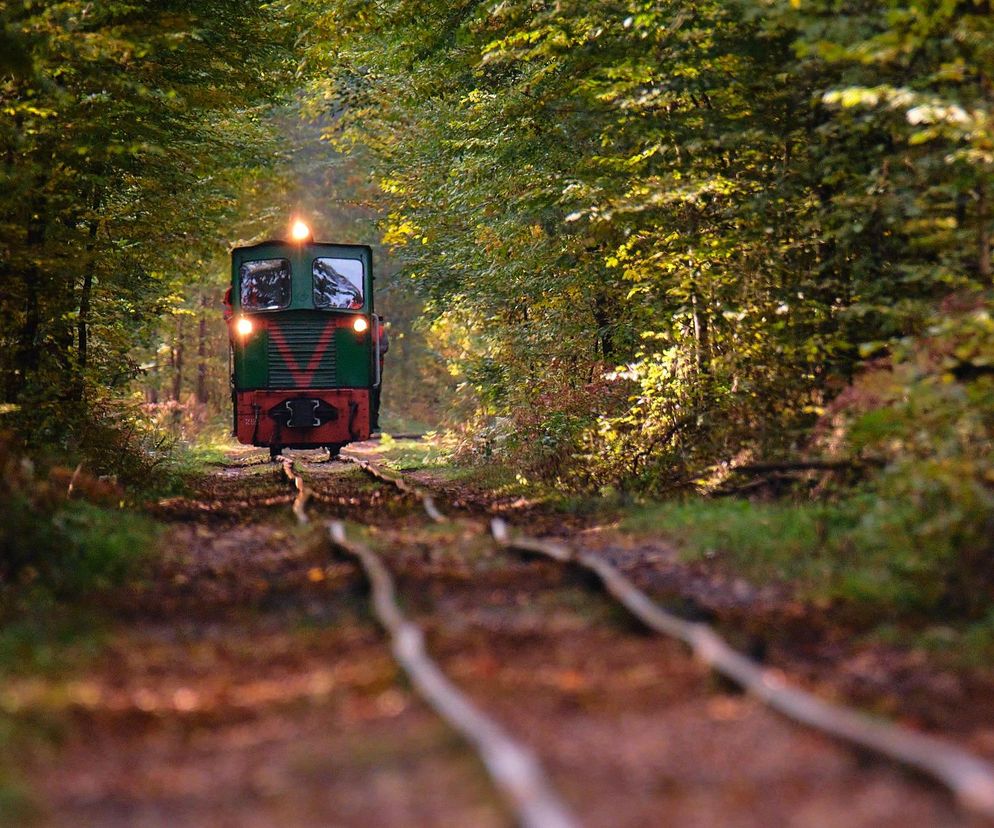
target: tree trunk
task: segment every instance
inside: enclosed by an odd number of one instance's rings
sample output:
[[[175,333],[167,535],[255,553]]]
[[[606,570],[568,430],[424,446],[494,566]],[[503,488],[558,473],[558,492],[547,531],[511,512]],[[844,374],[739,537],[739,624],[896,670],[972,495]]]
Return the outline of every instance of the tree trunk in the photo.
[[[691,298],[693,313],[693,323],[695,343],[695,354],[698,372],[703,375],[710,374],[710,333],[707,309],[703,307],[703,301],[699,295],[696,282],[691,286]]]
[[[208,370],[206,357],[207,353],[207,327],[206,312],[208,304],[207,296],[203,296],[201,300],[201,311],[198,330],[198,347],[197,352],[198,360],[196,394],[197,402],[205,406],[208,401],[207,376]]]
[[[25,293],[24,320],[19,333],[16,349],[14,388],[12,398],[16,398],[39,366],[39,349],[38,338],[40,327],[40,301],[39,284],[40,274],[37,266],[31,265],[25,272]],[[44,202],[36,200],[31,205],[27,224],[26,239],[29,248],[42,246],[46,235],[46,222],[43,216],[45,207]]]
[[[184,361],[184,345],[183,340],[184,330],[184,317],[180,316],[178,320],[176,336],[172,350],[171,360],[173,371],[173,376],[172,397],[174,401],[181,402]]]
[[[76,374],[72,396],[76,400],[82,399],[85,387],[85,375],[88,363],[88,328],[91,309],[94,263],[92,259],[99,225],[95,219],[90,220],[88,230],[89,240],[87,246],[87,254],[85,262],[85,271],[81,290],[77,323],[77,349]]]
[[[612,325],[613,321],[609,311],[610,301],[604,292],[598,292],[594,297],[592,308],[593,317],[597,327],[597,343],[601,358],[608,363],[615,361],[615,348],[612,335]]]
[[[150,404],[157,404],[159,401],[159,373],[158,353],[156,352],[153,358],[153,365],[149,379],[145,385],[145,394],[146,402]]]
[[[986,284],[991,283],[991,247],[990,210],[986,183],[982,183],[977,188],[978,205],[977,218],[978,225],[977,230],[977,244],[978,248],[977,269],[980,280]]]

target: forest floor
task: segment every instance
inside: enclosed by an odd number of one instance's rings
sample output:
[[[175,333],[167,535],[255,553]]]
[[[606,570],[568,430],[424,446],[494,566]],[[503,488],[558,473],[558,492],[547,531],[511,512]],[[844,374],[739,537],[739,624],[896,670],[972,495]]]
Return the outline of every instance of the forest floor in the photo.
[[[485,518],[496,513],[533,534],[557,536],[607,556],[641,587],[671,608],[713,621],[740,646],[824,697],[849,701],[957,741],[994,759],[994,687],[981,672],[952,671],[914,651],[856,637],[779,584],[751,584],[718,564],[686,563],[667,539],[620,531],[614,516],[569,514],[431,466],[411,473],[456,520],[432,525],[416,503],[342,462],[317,462],[318,453],[300,453],[319,498],[311,502],[312,519],[340,517],[384,558],[396,578],[404,610],[426,630],[428,652],[462,690],[537,754],[557,791],[586,826],[923,826],[971,824],[945,792],[919,777],[790,723],[713,677],[678,644],[648,635],[583,578],[553,563],[526,559],[498,550],[485,532]],[[509,819],[476,756],[412,693],[369,613],[364,581],[352,562],[333,554],[319,525],[301,529],[292,521],[288,483],[259,452],[240,452],[197,480],[190,496],[161,501],[150,509],[167,527],[150,571],[106,604],[110,627],[97,654],[55,674],[17,676],[6,683],[0,700],[8,716],[44,727],[50,738],[25,744],[19,770],[39,807],[39,824],[133,826],[506,825]],[[378,457],[375,444],[356,449]]]

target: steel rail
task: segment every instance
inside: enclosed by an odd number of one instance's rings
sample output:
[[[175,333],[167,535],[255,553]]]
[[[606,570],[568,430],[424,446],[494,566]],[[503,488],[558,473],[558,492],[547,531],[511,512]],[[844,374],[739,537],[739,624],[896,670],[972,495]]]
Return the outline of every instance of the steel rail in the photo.
[[[397,603],[395,587],[389,572],[379,556],[363,544],[347,539],[343,524],[337,520],[327,524],[333,544],[359,561],[372,588],[374,612],[380,624],[390,636],[392,653],[423,699],[455,730],[475,747],[495,784],[514,811],[520,824],[532,828],[566,828],[577,824],[550,786],[538,761],[530,751],[516,743],[498,724],[483,713],[467,699],[430,659],[425,650],[423,632],[403,615]]]
[[[808,692],[789,685],[780,673],[763,667],[735,649],[707,624],[688,621],[663,609],[615,567],[603,558],[583,550],[575,551],[565,544],[512,534],[506,522],[496,517],[491,522],[491,534],[499,547],[543,555],[564,564],[576,564],[595,574],[608,592],[649,629],[679,640],[688,646],[696,657],[716,672],[733,681],[785,717],[836,738],[874,752],[890,760],[915,769],[940,783],[952,792],[964,808],[994,823],[994,765],[945,740],[878,719],[849,707],[827,702]],[[430,495],[368,462],[347,457],[369,474],[425,501]]]
[[[443,720],[475,748],[497,789],[513,812],[518,823],[526,828],[573,828],[579,824],[553,790],[539,762],[532,752],[520,745],[498,724],[468,700],[429,657],[425,648],[423,630],[404,616],[398,604],[396,590],[392,576],[380,557],[365,545],[349,539],[342,521],[331,521],[327,525],[330,540],[334,547],[356,559],[370,585],[374,616],[389,636],[393,655],[419,694]],[[290,458],[279,456],[283,471],[298,491],[292,509],[300,524],[307,524],[306,504],[312,494]],[[403,482],[384,475],[381,479],[388,480],[403,491],[421,497],[420,493]],[[437,518],[428,512],[432,519],[442,522],[446,520],[436,509]]]
[[[708,624],[688,621],[663,609],[614,566],[600,556],[559,543],[513,534],[503,520],[496,518],[491,521],[492,536],[502,548],[544,555],[564,564],[576,564],[595,574],[608,592],[649,629],[682,641],[710,668],[736,683],[782,715],[836,738],[862,747],[901,764],[914,768],[946,786],[966,809],[994,823],[994,766],[948,741],[875,718],[851,708],[825,701],[808,692],[788,685],[780,673],[763,667],[733,648]]]
[[[348,454],[340,454],[339,459],[357,465],[370,476],[394,486],[401,492],[412,496],[419,500],[428,516],[436,523],[445,523],[449,520],[438,508],[432,495],[422,488],[410,485],[403,478],[388,474],[374,464]]]

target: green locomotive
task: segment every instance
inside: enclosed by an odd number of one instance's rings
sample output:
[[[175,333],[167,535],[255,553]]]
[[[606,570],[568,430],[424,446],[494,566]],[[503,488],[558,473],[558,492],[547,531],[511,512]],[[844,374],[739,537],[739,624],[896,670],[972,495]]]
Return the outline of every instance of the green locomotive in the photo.
[[[372,251],[368,246],[313,242],[305,225],[296,223],[290,240],[275,240],[233,249],[231,284],[225,303],[231,346],[234,432],[240,443],[269,447],[272,457],[286,448],[328,448],[333,455],[346,443],[370,438],[377,417],[384,345],[381,320],[374,312]]]

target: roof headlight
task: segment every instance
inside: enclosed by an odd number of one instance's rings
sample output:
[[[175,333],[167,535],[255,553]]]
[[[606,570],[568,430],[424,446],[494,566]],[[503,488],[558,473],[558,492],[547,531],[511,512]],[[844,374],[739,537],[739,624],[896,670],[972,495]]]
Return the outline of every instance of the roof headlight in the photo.
[[[291,236],[294,241],[302,242],[308,240],[311,235],[310,229],[304,221],[297,219],[299,220],[295,220],[291,228]]]

